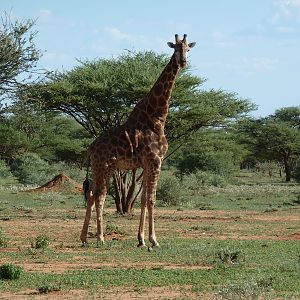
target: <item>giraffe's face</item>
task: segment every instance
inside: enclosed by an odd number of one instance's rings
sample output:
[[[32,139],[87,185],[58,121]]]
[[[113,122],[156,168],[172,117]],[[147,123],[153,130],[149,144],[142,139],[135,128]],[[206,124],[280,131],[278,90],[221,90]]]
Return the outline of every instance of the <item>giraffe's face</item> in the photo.
[[[168,42],[168,46],[174,49],[175,53],[175,55],[178,65],[183,68],[184,67],[187,65],[187,54],[190,49],[195,46],[196,43],[195,42],[191,43],[188,43],[186,39],[187,35],[185,34],[184,33],[184,37],[181,41],[179,38],[177,34],[176,33],[175,38],[176,43]]]

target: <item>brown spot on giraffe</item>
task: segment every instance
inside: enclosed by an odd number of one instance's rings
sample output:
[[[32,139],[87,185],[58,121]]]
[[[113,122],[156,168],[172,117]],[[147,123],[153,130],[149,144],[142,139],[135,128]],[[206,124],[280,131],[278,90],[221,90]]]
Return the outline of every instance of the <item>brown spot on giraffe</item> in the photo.
[[[88,150],[88,154],[94,177],[94,182],[88,198],[86,213],[84,222],[80,237],[83,244],[87,245],[87,234],[93,207],[95,206],[97,218],[97,242],[104,242],[103,217],[103,209],[110,176],[118,169],[132,169],[143,168],[143,175],[140,223],[138,233],[139,246],[145,246],[144,231],[146,216],[146,211],[148,211],[149,228],[149,240],[153,246],[158,246],[155,233],[154,224],[154,207],[156,200],[156,189],[162,163],[164,157],[168,148],[167,140],[164,134],[164,129],[172,90],[178,73],[180,69],[186,66],[186,59],[187,53],[196,43],[187,43],[186,34],[182,40],[175,34],[175,44],[170,42],[168,44],[174,51],[172,57],[147,95],[139,101],[123,125],[103,133],[91,144]]]

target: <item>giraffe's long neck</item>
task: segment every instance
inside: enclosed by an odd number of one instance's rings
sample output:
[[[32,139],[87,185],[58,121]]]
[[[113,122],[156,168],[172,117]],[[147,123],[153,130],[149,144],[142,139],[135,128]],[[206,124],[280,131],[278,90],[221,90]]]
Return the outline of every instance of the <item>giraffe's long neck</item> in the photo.
[[[180,69],[174,54],[173,54],[169,62],[166,66],[157,80],[147,95],[139,101],[135,108],[134,108],[127,121],[126,124],[130,125],[135,124],[140,124],[144,127],[149,126],[150,128],[154,126],[154,130],[163,130],[167,116],[169,107],[172,90],[177,76]]]

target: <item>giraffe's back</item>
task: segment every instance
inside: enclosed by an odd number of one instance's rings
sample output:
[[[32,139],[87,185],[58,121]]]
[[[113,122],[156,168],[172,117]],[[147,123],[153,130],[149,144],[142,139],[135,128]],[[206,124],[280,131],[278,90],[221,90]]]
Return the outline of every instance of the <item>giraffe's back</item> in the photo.
[[[135,169],[144,166],[148,159],[152,159],[156,156],[162,158],[165,154],[167,150],[167,142],[165,136],[158,135],[151,130],[143,130],[124,127],[120,126],[102,134],[91,144],[89,151],[92,165],[98,165],[102,167],[111,166],[118,169]]]

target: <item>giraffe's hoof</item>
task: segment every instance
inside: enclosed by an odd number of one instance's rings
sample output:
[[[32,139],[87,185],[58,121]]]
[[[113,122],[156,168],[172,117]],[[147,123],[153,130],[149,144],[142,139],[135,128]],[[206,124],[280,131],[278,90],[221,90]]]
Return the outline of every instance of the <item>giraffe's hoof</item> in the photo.
[[[139,248],[143,248],[147,246],[146,245],[144,242],[138,242],[140,243],[136,246]]]
[[[88,248],[89,247],[89,243],[87,242],[82,242],[82,247],[84,248]]]
[[[156,251],[161,249],[160,245],[157,243],[157,244],[150,246],[148,246],[148,250],[149,252]]]

